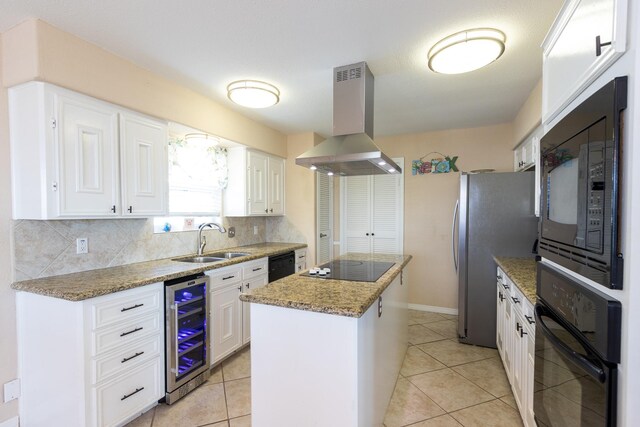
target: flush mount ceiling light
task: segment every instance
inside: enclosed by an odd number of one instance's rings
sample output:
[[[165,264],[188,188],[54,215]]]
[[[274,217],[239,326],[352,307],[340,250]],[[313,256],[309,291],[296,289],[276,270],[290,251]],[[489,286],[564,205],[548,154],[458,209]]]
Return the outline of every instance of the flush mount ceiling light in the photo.
[[[449,36],[436,43],[430,50],[428,54],[428,66],[434,72],[446,74],[461,74],[484,67],[500,57],[505,49],[506,35],[501,31],[489,28],[479,28],[462,31]]]
[[[265,108],[279,103],[280,92],[275,86],[261,81],[251,80],[240,80],[230,83],[227,87],[227,95],[230,100],[239,105],[251,108]]]

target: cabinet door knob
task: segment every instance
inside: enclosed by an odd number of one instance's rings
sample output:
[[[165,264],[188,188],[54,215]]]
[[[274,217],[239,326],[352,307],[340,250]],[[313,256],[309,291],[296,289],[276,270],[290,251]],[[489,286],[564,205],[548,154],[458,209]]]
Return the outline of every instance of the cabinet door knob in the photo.
[[[375,233],[371,233],[371,236],[375,236]]]
[[[600,56],[602,53],[602,49],[600,49],[604,46],[608,46],[612,44],[612,42],[604,42],[606,43],[601,42],[601,37],[598,35],[595,40],[596,50],[596,56]]]
[[[370,234],[371,233],[366,233],[366,236],[369,236]]]
[[[268,213],[268,209],[265,209],[265,213]]]
[[[328,234],[320,233],[320,238],[326,237],[327,235]]]
[[[270,212],[273,213],[273,208],[272,209],[271,207]]]

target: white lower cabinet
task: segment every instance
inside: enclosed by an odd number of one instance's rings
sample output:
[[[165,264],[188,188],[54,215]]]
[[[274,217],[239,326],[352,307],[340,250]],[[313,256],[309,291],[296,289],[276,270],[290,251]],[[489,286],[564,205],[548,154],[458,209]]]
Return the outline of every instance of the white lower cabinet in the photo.
[[[253,304],[251,387],[252,391],[252,425],[286,427],[313,426],[341,426],[360,427],[381,426],[406,352],[408,341],[408,281],[398,275],[381,295],[381,300],[376,299],[361,317],[357,318],[262,304]]]
[[[295,273],[303,271],[307,269],[307,250],[308,249],[304,248],[303,249],[299,249],[295,250]]]
[[[268,257],[256,260],[208,271],[206,273],[210,278],[211,287],[210,294],[211,301],[210,308],[210,338],[211,366],[216,364],[250,341],[250,310],[249,303],[244,303],[238,299],[241,292],[265,286],[268,282]]]
[[[502,270],[498,267],[497,278],[497,308],[496,343],[518,407],[525,427],[536,427],[533,411],[534,371],[535,349],[535,324],[532,304]]]
[[[18,340],[20,375],[22,386],[20,401],[21,426],[46,426],[85,427],[120,426],[152,407],[164,396],[164,327],[163,282],[82,301],[75,302],[23,292],[17,293]]]

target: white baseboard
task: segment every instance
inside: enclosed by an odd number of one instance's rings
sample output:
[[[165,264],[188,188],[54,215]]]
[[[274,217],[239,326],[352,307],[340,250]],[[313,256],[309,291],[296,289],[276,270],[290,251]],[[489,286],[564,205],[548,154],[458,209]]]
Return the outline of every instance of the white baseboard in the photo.
[[[2,422],[0,422],[0,427],[18,427],[19,425],[19,417],[17,416],[14,417],[9,419]]]
[[[412,304],[408,304],[409,308],[415,310],[433,312],[452,315],[458,315],[458,309],[443,307],[433,306],[418,304]]]

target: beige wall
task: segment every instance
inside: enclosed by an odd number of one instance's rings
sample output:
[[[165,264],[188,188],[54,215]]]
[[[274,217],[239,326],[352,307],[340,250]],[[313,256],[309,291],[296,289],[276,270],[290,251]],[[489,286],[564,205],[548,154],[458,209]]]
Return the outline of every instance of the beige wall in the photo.
[[[287,155],[286,136],[278,131],[247,118],[204,96],[139,67],[128,61],[70,34],[60,30],[40,20],[29,20],[6,32],[3,45],[5,80],[3,86],[7,87],[33,80],[45,81],[160,118],[180,123],[283,157]]]
[[[286,217],[267,218],[267,241],[296,242],[308,244],[307,261],[310,266],[315,263],[316,242],[315,235],[316,223],[315,219],[316,209],[315,173],[308,169],[295,164],[295,158],[315,145],[324,138],[312,132],[287,136],[287,155],[285,175],[286,201],[285,209]]]
[[[9,144],[7,102],[7,91],[0,85],[0,385],[17,377],[16,329],[15,314],[15,292],[9,288],[12,281],[10,225],[11,221],[11,202]],[[6,404],[0,402],[0,422],[18,415],[17,399]],[[3,81],[2,64],[2,46],[0,42],[0,83]]]
[[[513,122],[513,138],[511,142],[513,149],[538,126],[541,122],[542,94],[542,80],[540,80],[531,92],[528,98],[522,106]]]
[[[411,175],[411,162],[433,151],[452,156],[460,156],[456,164],[461,171],[490,168],[499,172],[512,171],[512,152],[511,141],[513,129],[511,124],[495,126],[424,133],[391,137],[376,138],[376,143],[390,157],[405,157],[404,234],[404,252],[414,257],[408,267],[410,282],[410,303],[438,307],[457,308],[457,277],[454,271],[451,249],[451,230],[453,209],[459,193],[459,173],[416,175]]]

